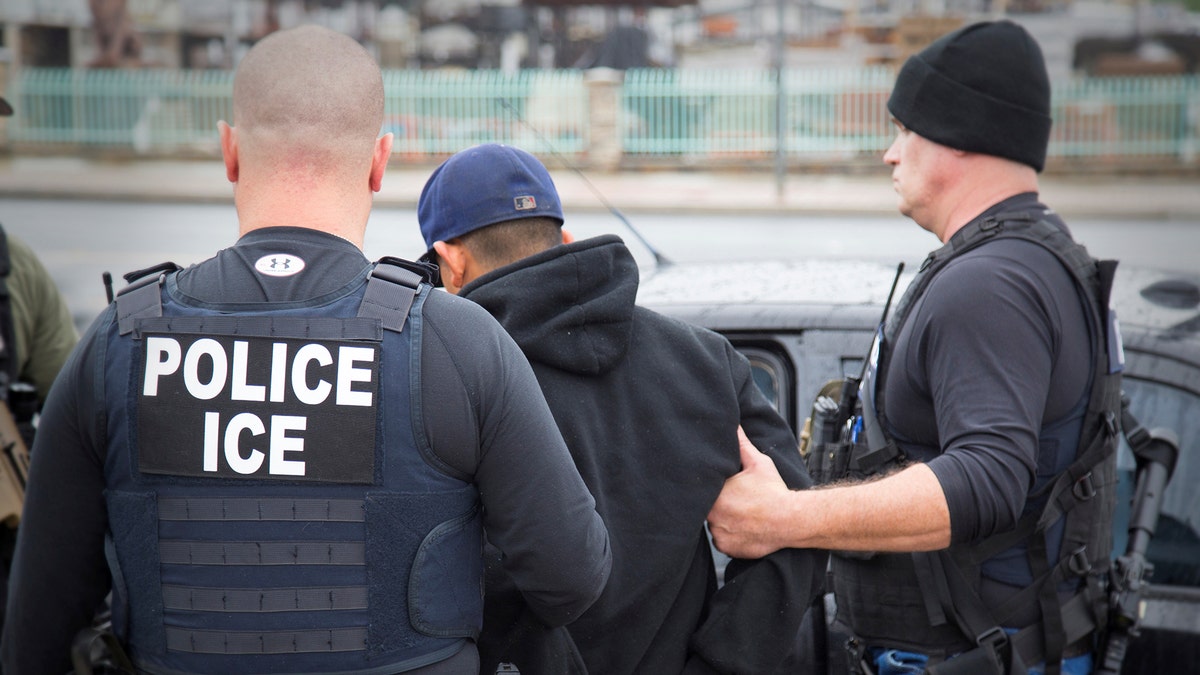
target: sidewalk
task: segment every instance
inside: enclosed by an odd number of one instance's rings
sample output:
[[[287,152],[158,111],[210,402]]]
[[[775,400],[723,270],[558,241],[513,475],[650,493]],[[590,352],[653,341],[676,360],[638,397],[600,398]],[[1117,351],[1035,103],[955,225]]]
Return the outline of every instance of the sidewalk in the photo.
[[[616,173],[582,172],[551,169],[566,211],[607,210],[606,202],[623,212],[764,213],[846,215],[896,213],[896,200],[886,171],[864,175],[788,173],[781,196],[772,171],[637,171]],[[232,191],[220,162],[211,160],[100,161],[57,157],[0,157],[0,198],[89,199],[144,201],[231,202]],[[1125,218],[1132,220],[1200,220],[1200,179],[1193,175],[1068,177],[1053,175],[1041,178],[1043,200],[1067,217]],[[379,206],[415,209],[420,191],[434,167],[395,165],[389,169],[375,203]]]

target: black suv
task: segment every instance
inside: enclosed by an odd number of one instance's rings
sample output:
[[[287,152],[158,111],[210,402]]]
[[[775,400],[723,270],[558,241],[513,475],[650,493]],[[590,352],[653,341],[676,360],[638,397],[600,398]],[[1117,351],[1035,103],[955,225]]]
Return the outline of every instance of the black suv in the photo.
[[[645,306],[724,334],[751,362],[756,382],[796,431],[800,431],[814,397],[826,381],[859,374],[895,274],[894,267],[877,262],[805,261],[799,262],[666,265],[644,272],[638,302]],[[1141,633],[1130,645],[1122,673],[1165,673],[1200,669],[1200,403],[1200,277],[1120,268],[1112,296],[1122,329],[1126,358],[1123,389],[1131,401],[1130,409],[1146,429],[1167,429],[1178,438],[1180,450],[1176,468],[1163,498],[1157,528],[1146,556],[1154,569],[1138,605]],[[801,638],[814,661],[811,672],[845,672],[840,636],[821,629],[821,619],[833,615],[818,605],[814,623]],[[1114,537],[1114,559],[1125,553],[1136,463],[1124,440],[1119,457],[1121,483]],[[912,276],[901,278],[897,297]]]

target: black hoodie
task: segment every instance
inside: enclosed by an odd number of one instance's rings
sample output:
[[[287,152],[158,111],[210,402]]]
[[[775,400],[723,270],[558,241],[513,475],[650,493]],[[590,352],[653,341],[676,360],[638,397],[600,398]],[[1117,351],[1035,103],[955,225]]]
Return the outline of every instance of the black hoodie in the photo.
[[[808,487],[793,433],[752,382],[748,361],[720,335],[635,306],[639,274],[632,256],[618,237],[609,235],[554,248],[493,271],[465,285],[460,294],[486,308],[510,334],[529,359],[571,453],[609,529],[614,569],[602,597],[568,629],[589,671],[596,674],[709,672],[770,673],[788,656],[805,610],[820,589],[825,569],[824,552],[786,550],[757,561],[733,561],[726,570],[726,584],[717,592],[714,565],[705,534],[705,518],[727,478],[741,469],[735,430],[740,423],[758,448],[771,455],[790,487]],[[480,645],[484,673],[494,672],[495,660],[512,661],[524,675],[562,671],[566,666],[549,662],[569,651],[569,640],[554,632],[533,630],[522,620],[519,595],[507,593],[494,577],[488,591],[488,622]]]

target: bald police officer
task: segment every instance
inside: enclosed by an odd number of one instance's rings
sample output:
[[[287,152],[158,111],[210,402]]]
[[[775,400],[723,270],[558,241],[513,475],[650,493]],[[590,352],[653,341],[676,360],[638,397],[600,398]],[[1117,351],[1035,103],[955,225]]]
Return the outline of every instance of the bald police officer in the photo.
[[[391,147],[391,134],[381,136],[383,89],[379,68],[357,42],[324,28],[305,27],[270,35],[247,53],[234,80],[234,126],[218,125],[228,179],[233,183],[241,237],[235,245],[184,271],[162,266],[138,277],[95,322],[53,389],[37,439],[2,651],[8,673],[54,673],[69,670],[68,648],[111,588],[113,630],[141,673],[464,673],[479,668],[474,639],[481,625],[482,532],[501,550],[540,620],[559,626],[577,617],[601,593],[610,567],[607,533],[560,437],[528,363],[499,326],[476,305],[430,289],[425,268],[398,260],[370,264],[360,252],[373,192],[379,190]]]

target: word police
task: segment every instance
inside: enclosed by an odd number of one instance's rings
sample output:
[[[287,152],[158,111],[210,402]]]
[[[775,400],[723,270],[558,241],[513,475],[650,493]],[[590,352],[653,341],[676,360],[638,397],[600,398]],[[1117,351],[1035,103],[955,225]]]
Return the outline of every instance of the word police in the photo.
[[[325,451],[348,442],[371,443],[358,452],[373,450],[379,350],[375,344],[277,339],[154,335],[145,338],[145,358],[142,370],[139,421],[140,462],[143,470],[167,474],[314,478],[321,481],[332,476],[311,475],[306,440],[319,439]],[[339,458],[326,457],[325,466]]]

